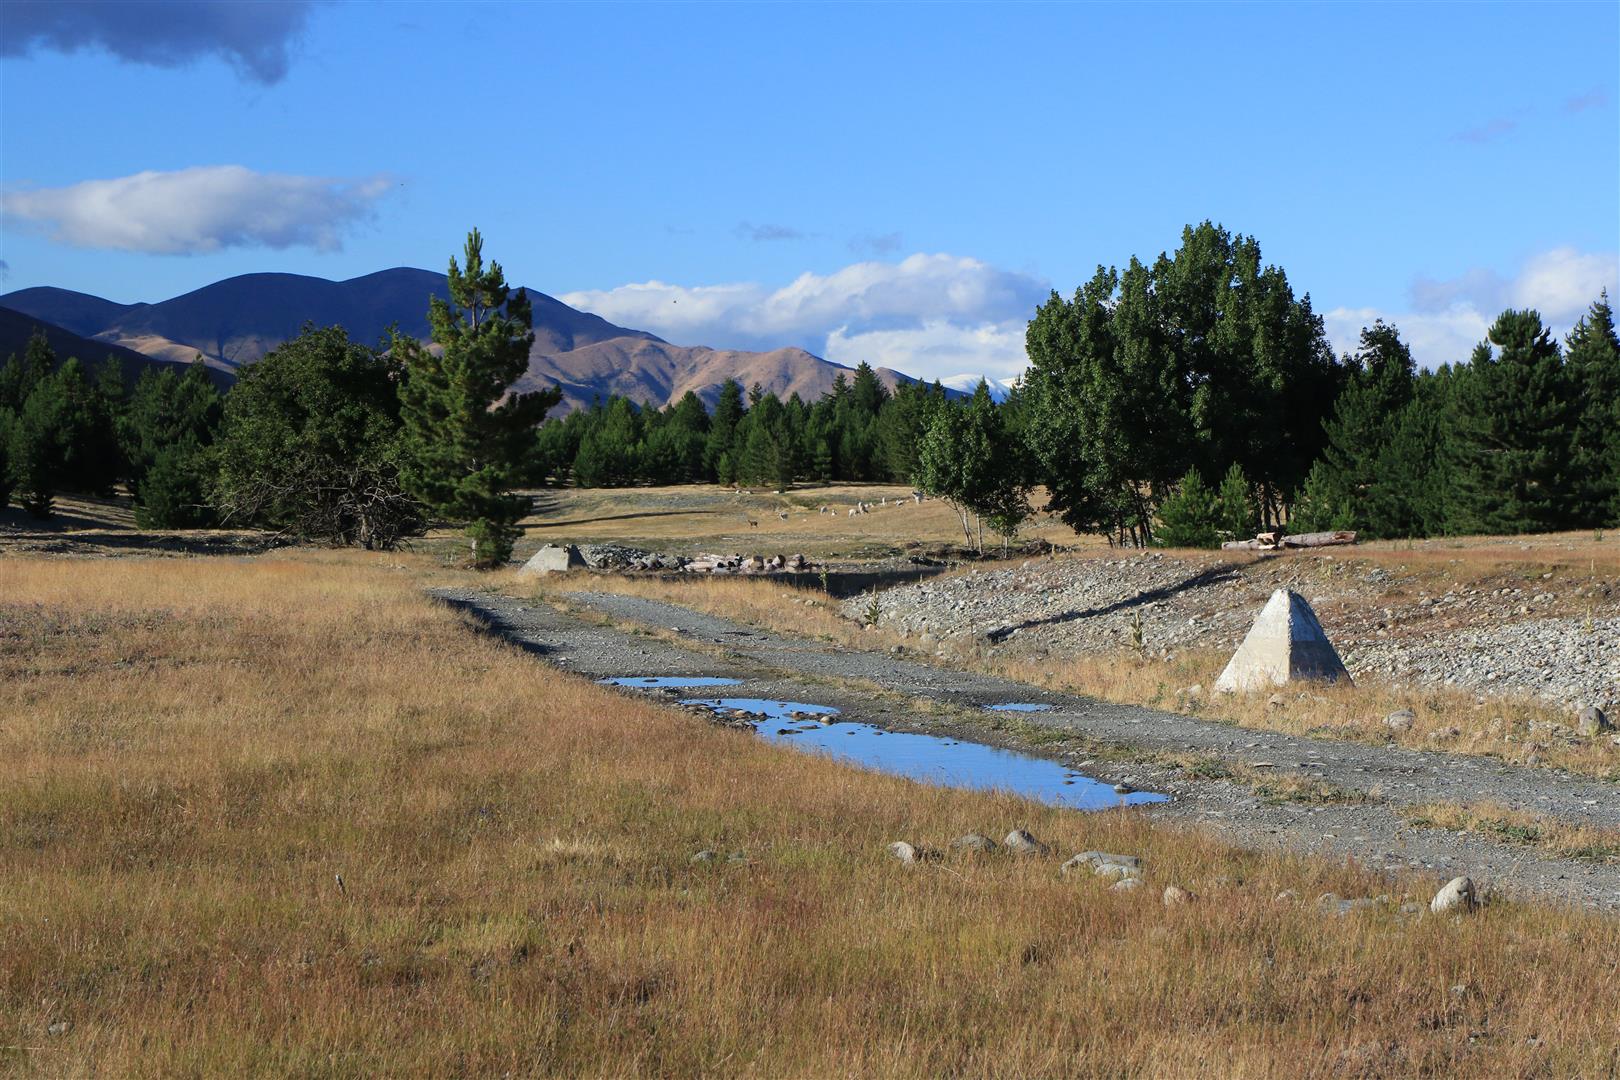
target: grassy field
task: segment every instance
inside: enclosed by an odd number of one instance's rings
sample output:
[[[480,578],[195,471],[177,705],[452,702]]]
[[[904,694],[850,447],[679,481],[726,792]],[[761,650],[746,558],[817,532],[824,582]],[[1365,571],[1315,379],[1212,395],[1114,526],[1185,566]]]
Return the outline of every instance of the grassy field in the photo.
[[[618,543],[671,553],[720,552],[800,552],[817,559],[883,558],[914,544],[931,548],[965,543],[956,512],[938,499],[914,504],[909,486],[832,484],[796,487],[779,494],[767,489],[735,489],[712,485],[609,489],[565,489],[536,492],[537,512],[523,522],[526,542],[519,547],[520,556],[547,542]],[[1075,546],[1101,546],[1101,540],[1079,537],[1061,524],[1044,518],[1033,522],[1022,538]],[[860,501],[872,505],[869,513],[850,516],[847,512]]]
[[[1121,1075],[1602,1075],[1618,1067],[1612,1004],[1620,990],[1620,921],[1559,909],[1498,905],[1465,919],[1400,917],[1386,906],[1338,920],[1317,912],[1318,893],[1428,897],[1434,881],[1387,881],[1353,866],[1232,850],[1197,832],[1153,826],[1131,813],[1075,814],[1004,797],[925,788],[803,755],[562,674],[471,629],[420,591],[438,572],[420,560],[302,552],[242,559],[0,560],[0,1070],[44,1076],[274,1073],[308,1075]],[[884,851],[895,838],[937,846],[970,829],[998,835],[1019,825],[1054,845],[1054,856],[899,866]],[[1057,875],[1060,858],[1090,848],[1142,855],[1149,887],[1127,893]],[[1158,892],[1173,882],[1199,897],[1167,908]],[[738,862],[691,863],[698,849],[741,853]]]

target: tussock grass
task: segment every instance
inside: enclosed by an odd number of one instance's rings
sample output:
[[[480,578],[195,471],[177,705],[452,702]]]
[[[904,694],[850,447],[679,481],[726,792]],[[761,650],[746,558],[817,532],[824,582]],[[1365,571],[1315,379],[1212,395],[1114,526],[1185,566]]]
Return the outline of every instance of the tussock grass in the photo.
[[[1569,713],[1536,699],[1480,698],[1472,692],[1449,687],[1398,687],[1370,676],[1354,684],[1283,690],[1280,703],[1265,693],[1218,695],[1209,690],[1231,656],[1225,649],[1181,649],[1168,662],[1127,649],[1036,658],[1003,648],[975,650],[947,641],[942,656],[916,650],[916,640],[881,627],[864,626],[838,615],[838,602],[823,595],[812,579],[795,586],[765,579],[696,577],[692,580],[599,575],[527,583],[508,575],[501,586],[518,594],[544,596],[565,604],[567,591],[585,589],[662,599],[747,624],[857,648],[883,651],[898,645],[913,659],[998,675],[1037,686],[1127,704],[1141,704],[1229,722],[1251,729],[1488,756],[1509,762],[1541,764],[1608,779],[1620,779],[1620,748],[1607,738],[1577,739],[1563,731]],[[1409,730],[1391,730],[1382,719],[1398,709],[1412,709],[1415,719]]]
[[[1466,919],[1403,919],[1380,911],[1324,920],[1309,897],[1391,892],[1391,884],[1353,865],[1237,851],[1200,832],[1152,825],[1133,813],[1076,814],[997,795],[934,790],[802,754],[552,671],[420,594],[420,570],[357,554],[296,554],[241,560],[0,561],[0,1071],[44,1075],[929,1075],[1211,1074],[1246,1076],[1599,1073],[1611,1070],[1620,922],[1577,911],[1500,905]],[[1055,846],[1055,857],[898,865],[883,850],[896,838],[937,846],[970,829],[998,835],[1020,825]],[[1057,875],[1059,857],[1085,848],[1142,855],[1149,886],[1130,894]],[[1200,894],[1197,903],[1166,909],[1157,895],[1170,882]],[[692,864],[698,849],[744,853],[741,863]],[[1394,887],[1423,900],[1434,883],[1409,879]]]

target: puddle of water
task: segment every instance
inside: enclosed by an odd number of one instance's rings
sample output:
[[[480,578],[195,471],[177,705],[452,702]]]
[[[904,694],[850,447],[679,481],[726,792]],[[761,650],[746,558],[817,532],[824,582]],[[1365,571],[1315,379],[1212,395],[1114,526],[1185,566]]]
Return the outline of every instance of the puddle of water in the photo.
[[[866,724],[839,720],[803,722],[805,717],[837,717],[837,708],[765,699],[692,699],[683,703],[719,710],[740,710],[763,718],[756,731],[766,739],[927,783],[972,789],[1007,791],[1048,803],[1089,810],[1162,802],[1169,797],[1154,792],[1135,792],[1121,797],[1109,785],[1082,775],[1054,762],[988,746],[920,733],[888,732]]]
[[[738,685],[741,681],[735,678],[691,676],[639,676],[635,677],[617,677],[598,680],[602,684],[641,688],[689,688]]]
[[[1003,703],[983,706],[986,710],[1004,712],[1026,712],[1030,713],[1048,711],[1053,707],[1049,704],[1041,703]]]

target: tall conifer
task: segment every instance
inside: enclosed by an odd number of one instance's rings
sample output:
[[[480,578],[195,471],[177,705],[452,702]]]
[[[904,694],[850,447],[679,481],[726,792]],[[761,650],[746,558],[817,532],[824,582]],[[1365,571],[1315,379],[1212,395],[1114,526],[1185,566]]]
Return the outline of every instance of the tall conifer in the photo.
[[[535,428],[562,398],[558,388],[514,394],[510,386],[525,373],[533,337],[531,304],[522,288],[512,294],[499,263],[483,263],[481,234],[474,228],[464,247],[465,271],[452,256],[448,272],[450,303],[433,296],[429,311],[432,341],[441,348],[438,353],[396,333],[392,343],[406,370],[400,390],[405,452],[400,475],[405,487],[439,519],[466,526],[475,566],[491,567],[508,559],[517,531],[514,525],[528,509],[528,500],[510,493],[516,485],[536,478],[540,454]]]

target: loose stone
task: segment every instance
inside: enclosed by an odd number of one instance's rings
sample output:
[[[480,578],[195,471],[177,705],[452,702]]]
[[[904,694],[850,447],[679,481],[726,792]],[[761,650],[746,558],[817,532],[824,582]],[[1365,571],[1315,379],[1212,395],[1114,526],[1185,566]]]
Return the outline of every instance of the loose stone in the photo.
[[[1025,830],[1015,829],[1007,834],[1002,843],[1004,847],[1015,854],[1026,855],[1045,855],[1049,853],[1049,847],[1035,838]]]

